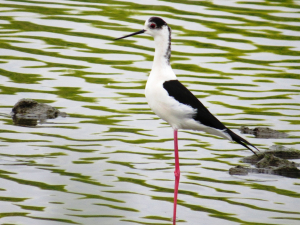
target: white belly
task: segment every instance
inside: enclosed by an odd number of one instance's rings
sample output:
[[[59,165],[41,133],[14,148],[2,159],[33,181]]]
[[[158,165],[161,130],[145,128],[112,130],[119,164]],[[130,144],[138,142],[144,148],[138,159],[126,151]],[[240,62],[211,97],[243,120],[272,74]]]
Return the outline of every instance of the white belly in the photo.
[[[186,129],[202,131],[223,137],[231,140],[230,136],[222,130],[220,130],[210,127],[206,126],[202,124],[198,121],[194,120],[193,117],[197,112],[197,110],[187,105],[183,104],[179,102],[169,95],[167,91],[163,87],[163,81],[154,83],[148,80],[145,92],[146,98],[150,107],[156,115],[157,115],[162,119],[169,123],[174,129]]]
[[[150,107],[154,112],[154,113],[167,122],[175,129],[193,129],[190,124],[192,121],[195,122],[192,118],[196,111],[191,107],[187,105],[182,104],[177,101],[172,97],[170,97],[167,91],[163,87],[163,82],[158,82],[150,85],[148,81],[147,83],[145,92],[146,98]]]

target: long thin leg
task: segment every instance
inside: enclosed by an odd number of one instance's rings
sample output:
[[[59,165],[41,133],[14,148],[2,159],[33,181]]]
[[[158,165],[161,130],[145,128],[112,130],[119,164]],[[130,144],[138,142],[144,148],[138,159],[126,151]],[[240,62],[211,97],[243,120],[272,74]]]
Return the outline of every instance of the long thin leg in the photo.
[[[178,136],[177,138],[178,131],[176,130],[174,130],[174,144],[175,162],[175,169],[174,173],[175,177],[174,197],[173,215],[173,225],[177,224],[176,223],[176,217],[177,201],[178,191],[180,175],[179,159],[178,146]]]

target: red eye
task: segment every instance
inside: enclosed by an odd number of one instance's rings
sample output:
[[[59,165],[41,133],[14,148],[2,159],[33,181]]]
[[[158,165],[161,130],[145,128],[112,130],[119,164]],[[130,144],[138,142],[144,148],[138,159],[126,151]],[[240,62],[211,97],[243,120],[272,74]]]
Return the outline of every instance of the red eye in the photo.
[[[150,28],[152,28],[152,29],[156,28],[156,24],[152,23],[151,25],[150,23]]]

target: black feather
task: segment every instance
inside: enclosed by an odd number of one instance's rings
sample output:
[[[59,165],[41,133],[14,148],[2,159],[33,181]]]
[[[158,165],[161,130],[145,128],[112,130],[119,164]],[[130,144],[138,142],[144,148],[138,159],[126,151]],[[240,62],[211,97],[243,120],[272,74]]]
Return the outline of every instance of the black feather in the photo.
[[[245,147],[251,151],[257,156],[258,156],[256,152],[252,150],[249,146],[253,147],[254,148],[258,151],[259,151],[259,149],[246,140],[241,137],[229,129],[227,128],[226,132],[230,135],[233,140],[238,143]]]
[[[256,155],[257,155],[249,146],[253,147],[254,148],[259,151],[257,148],[246,140],[239,136],[229,129],[213,115],[210,112],[188,89],[182,84],[177,80],[168,80],[170,81],[165,81],[163,84],[164,89],[168,92],[168,94],[179,102],[186,105],[190,106],[198,111],[197,112],[192,118],[204,125],[207,126],[220,130],[227,132],[232,139],[233,140],[251,151]]]
[[[170,96],[174,98],[179,102],[183,104],[188,105],[197,110],[197,112],[194,116],[193,118],[202,124],[216,129],[223,130],[227,128],[216,118],[210,112],[193,94],[182,84],[177,80],[170,80],[163,83],[163,86]]]
[[[163,28],[161,27],[168,24],[162,19],[158,17],[151,17],[149,20],[149,22],[154,22],[156,25],[158,29]]]

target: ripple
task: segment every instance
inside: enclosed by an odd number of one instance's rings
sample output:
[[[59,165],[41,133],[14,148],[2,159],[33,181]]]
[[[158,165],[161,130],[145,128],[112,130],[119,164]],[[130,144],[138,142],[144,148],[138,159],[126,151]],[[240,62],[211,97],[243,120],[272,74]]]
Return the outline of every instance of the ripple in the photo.
[[[270,127],[291,134],[289,139],[255,139],[252,135],[245,138],[263,150],[274,144],[289,145],[293,148],[299,149],[299,49],[299,3],[288,1],[275,2],[265,1],[220,2],[212,1],[141,1],[131,0],[109,1],[59,1],[37,0],[13,1],[8,0],[0,2],[0,96],[1,151],[0,158],[0,208],[1,224],[58,224],[170,224],[172,210],[174,180],[173,176],[174,164],[172,131],[170,127],[151,112],[144,97],[144,86],[152,65],[154,46],[152,38],[146,35],[116,42],[114,38],[142,29],[145,19],[153,15],[164,17],[172,29],[172,66],[178,77],[218,118],[231,128],[238,129],[241,125]],[[241,164],[241,158],[250,154],[246,149],[222,139],[205,133],[183,130],[179,134],[181,173],[178,212],[178,223],[197,224],[201,218],[202,224],[298,224],[300,216],[298,211],[299,183],[290,178],[264,174],[250,174],[245,177],[231,176],[227,173],[230,167]],[[67,113],[69,117],[43,121],[34,128],[15,126],[10,116],[11,108],[20,98],[31,98],[51,105]]]

